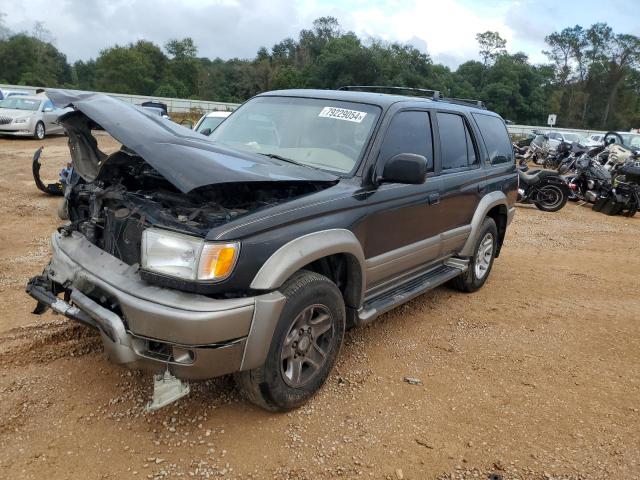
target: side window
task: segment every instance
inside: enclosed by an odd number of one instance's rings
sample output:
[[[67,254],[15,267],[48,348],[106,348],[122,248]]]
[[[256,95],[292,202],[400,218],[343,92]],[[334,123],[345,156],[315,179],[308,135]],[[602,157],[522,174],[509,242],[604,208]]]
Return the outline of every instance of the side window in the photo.
[[[54,109],[52,102],[49,100],[48,100],[43,103],[42,111],[46,110],[48,108],[52,110]]]
[[[462,168],[478,163],[472,138],[468,129],[462,116],[454,114],[438,112],[437,114],[439,135],[441,148],[442,166],[443,170]]]
[[[506,127],[503,121],[498,117],[482,114],[478,114],[474,113],[473,116],[476,121],[486,146],[491,164],[494,165],[514,162],[513,149]]]
[[[428,171],[433,171],[433,142],[430,116],[428,112],[414,111],[403,111],[394,116],[387,130],[380,152],[380,157],[383,162],[399,153],[410,153],[424,156],[428,162]]]

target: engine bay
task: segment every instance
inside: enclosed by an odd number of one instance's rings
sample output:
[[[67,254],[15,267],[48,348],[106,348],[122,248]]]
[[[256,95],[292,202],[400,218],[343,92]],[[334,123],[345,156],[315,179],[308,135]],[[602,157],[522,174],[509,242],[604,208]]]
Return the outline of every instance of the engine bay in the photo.
[[[142,230],[152,225],[188,234],[204,237],[210,229],[224,224],[259,209],[272,206],[327,187],[311,182],[268,182],[222,183],[199,188],[187,193],[182,193],[140,157],[124,149],[107,159],[97,178],[92,182],[86,182],[76,175],[72,178],[67,195],[70,224],[62,228],[65,232],[78,231],[94,244],[130,265],[139,263]]]

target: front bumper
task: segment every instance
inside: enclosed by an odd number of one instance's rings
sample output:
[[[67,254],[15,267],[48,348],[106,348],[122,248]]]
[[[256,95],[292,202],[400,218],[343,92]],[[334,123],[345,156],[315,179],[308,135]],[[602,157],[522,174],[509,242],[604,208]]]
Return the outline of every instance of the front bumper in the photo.
[[[34,127],[30,124],[33,122],[29,122],[21,124],[14,124],[0,125],[0,135],[25,136],[32,136],[34,133]]]
[[[90,243],[84,236],[76,232],[68,237],[56,232],[52,237],[52,258],[42,275],[31,280],[26,291],[39,302],[38,313],[49,307],[55,311],[99,330],[108,358],[115,363],[156,372],[168,369],[178,378],[197,379],[209,378],[259,366],[264,362],[285,298],[278,291],[246,298],[218,299],[150,285],[141,279],[136,268],[126,264]],[[64,300],[56,296],[64,292]]]

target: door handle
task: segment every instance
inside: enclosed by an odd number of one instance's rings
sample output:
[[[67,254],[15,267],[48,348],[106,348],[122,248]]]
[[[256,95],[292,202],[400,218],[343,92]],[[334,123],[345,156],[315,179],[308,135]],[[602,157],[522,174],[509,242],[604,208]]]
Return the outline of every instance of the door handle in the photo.
[[[432,193],[428,195],[428,204],[431,205],[435,205],[440,203],[440,193],[436,192],[437,193]]]

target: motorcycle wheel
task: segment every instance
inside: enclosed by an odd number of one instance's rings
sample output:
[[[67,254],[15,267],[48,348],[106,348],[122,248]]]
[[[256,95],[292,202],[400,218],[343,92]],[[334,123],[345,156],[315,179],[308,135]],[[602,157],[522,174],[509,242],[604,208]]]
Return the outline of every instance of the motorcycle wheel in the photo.
[[[549,183],[539,188],[538,189],[534,203],[538,209],[548,212],[556,212],[562,209],[566,205],[568,198],[568,194],[565,189],[558,185]]]
[[[623,215],[630,218],[635,216],[636,213],[640,207],[635,199],[632,199],[627,205],[627,210],[623,211]]]

